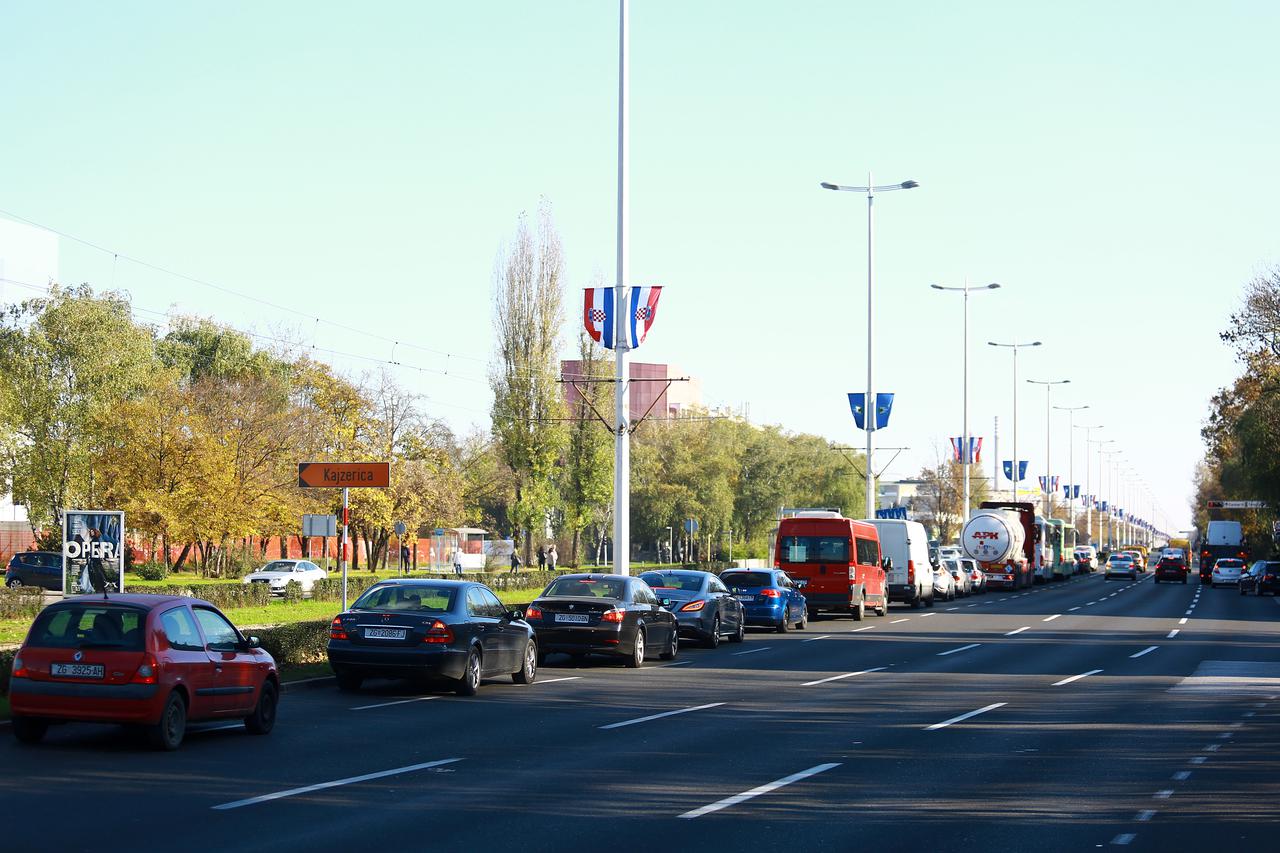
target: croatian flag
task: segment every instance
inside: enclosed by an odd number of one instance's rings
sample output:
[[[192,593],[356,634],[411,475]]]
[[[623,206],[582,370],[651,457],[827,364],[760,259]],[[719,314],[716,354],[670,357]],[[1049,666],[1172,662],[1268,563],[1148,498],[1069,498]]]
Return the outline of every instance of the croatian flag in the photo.
[[[969,464],[980,464],[981,458],[982,437],[969,437]],[[951,442],[953,450],[953,459],[957,462],[962,462],[962,454],[963,436],[959,437],[951,437]]]
[[[633,287],[625,290],[624,301],[626,313],[623,319],[623,332],[622,349],[635,349],[643,342],[653,323],[662,287]],[[584,327],[591,338],[608,349],[616,349],[615,289],[607,288],[585,288],[584,299]]]

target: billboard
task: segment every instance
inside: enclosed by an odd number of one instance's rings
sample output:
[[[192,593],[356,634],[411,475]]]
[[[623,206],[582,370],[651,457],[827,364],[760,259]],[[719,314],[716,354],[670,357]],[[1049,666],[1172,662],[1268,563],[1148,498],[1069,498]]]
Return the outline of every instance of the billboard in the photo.
[[[63,510],[63,594],[68,595],[124,591],[124,555],[123,551],[124,513],[119,511],[91,510]]]

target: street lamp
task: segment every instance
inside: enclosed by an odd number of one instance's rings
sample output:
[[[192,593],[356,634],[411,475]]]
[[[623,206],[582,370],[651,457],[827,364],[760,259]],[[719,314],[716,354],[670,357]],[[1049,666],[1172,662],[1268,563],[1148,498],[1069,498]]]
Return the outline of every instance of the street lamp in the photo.
[[[1086,442],[1085,465],[1086,478],[1085,491],[1086,495],[1092,495],[1090,475],[1089,454],[1089,445],[1094,442],[1089,438],[1093,429],[1102,429],[1104,425],[1082,425],[1072,427],[1086,430]],[[1086,531],[1087,535],[1086,544],[1093,544],[1092,517],[1092,503],[1087,503],[1086,508]]]
[[[1069,415],[1069,468],[1067,488],[1069,522],[1073,530],[1075,527],[1073,484],[1074,474],[1074,412],[1090,408],[1087,404],[1073,407],[1053,406],[1055,410],[1067,411]]]
[[[864,422],[867,434],[866,451],[866,518],[875,518],[876,501],[872,460],[873,436],[875,429],[876,402],[873,393],[873,353],[874,307],[873,200],[876,192],[886,192],[916,188],[920,185],[913,180],[887,185],[874,185],[869,172],[867,186],[848,186],[822,182],[820,186],[827,190],[865,193],[867,198],[867,302],[868,306],[867,325],[867,374],[866,397],[864,405]]]
[[[1109,459],[1110,464],[1104,468],[1103,463],[1103,457],[1112,457],[1120,454],[1121,450],[1109,450],[1107,451],[1099,451],[1100,482],[1105,482],[1106,485],[1103,490],[1107,495],[1108,510],[1107,515],[1107,533],[1106,546],[1109,552],[1113,547],[1113,522],[1115,511],[1114,491],[1116,478],[1114,468],[1117,463]],[[1103,480],[1103,471],[1107,471],[1109,475]]]
[[[1002,285],[995,283],[973,287],[968,286],[967,279],[963,287],[946,287],[935,284],[930,285],[933,289],[946,292],[963,292],[963,333],[962,342],[963,356],[962,361],[963,389],[962,412],[963,427],[961,441],[961,449],[963,480],[963,509],[962,520],[966,522],[969,517],[971,500],[970,479],[970,443],[968,409],[968,312],[969,292],[974,291],[999,289]]]
[[[1027,343],[1000,343],[989,340],[987,345],[1011,349],[1013,353],[1013,459],[1011,472],[1013,502],[1017,502],[1017,490],[1020,477],[1017,442],[1018,435],[1017,428],[1017,355],[1020,348],[1029,347],[1037,347],[1042,345],[1040,341],[1035,341]]]
[[[1071,380],[1053,380],[1049,381],[1028,379],[1027,383],[1041,385],[1046,388],[1046,468],[1044,492],[1044,519],[1048,520],[1050,516],[1051,480],[1051,446],[1050,442],[1051,430],[1051,395],[1052,387],[1056,385],[1069,384]]]

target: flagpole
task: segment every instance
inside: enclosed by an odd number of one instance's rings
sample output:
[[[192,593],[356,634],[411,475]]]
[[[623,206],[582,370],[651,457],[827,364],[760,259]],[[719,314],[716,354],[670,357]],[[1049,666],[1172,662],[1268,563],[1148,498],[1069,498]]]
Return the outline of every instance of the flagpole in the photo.
[[[616,268],[614,291],[614,338],[616,373],[614,520],[613,573],[624,576],[629,575],[629,392],[625,358],[627,339],[626,331],[627,313],[625,293],[628,276],[628,218],[627,197],[629,186],[628,139],[628,0],[619,0],[618,138]]]

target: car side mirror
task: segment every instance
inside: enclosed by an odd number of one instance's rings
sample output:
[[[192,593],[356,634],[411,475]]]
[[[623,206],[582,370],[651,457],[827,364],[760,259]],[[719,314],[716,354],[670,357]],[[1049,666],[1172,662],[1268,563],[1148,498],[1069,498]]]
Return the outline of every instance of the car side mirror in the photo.
[[[667,598],[660,598],[659,601],[660,605],[664,607],[669,607],[671,603],[671,599]]]
[[[245,645],[250,649],[256,649],[261,647],[261,642],[258,636],[249,636]]]
[[[891,557],[883,557],[881,561],[881,566],[886,570],[893,570],[893,562]]]
[[[508,619],[513,620],[520,620],[524,619],[524,612],[517,609],[513,610],[506,614]]]

